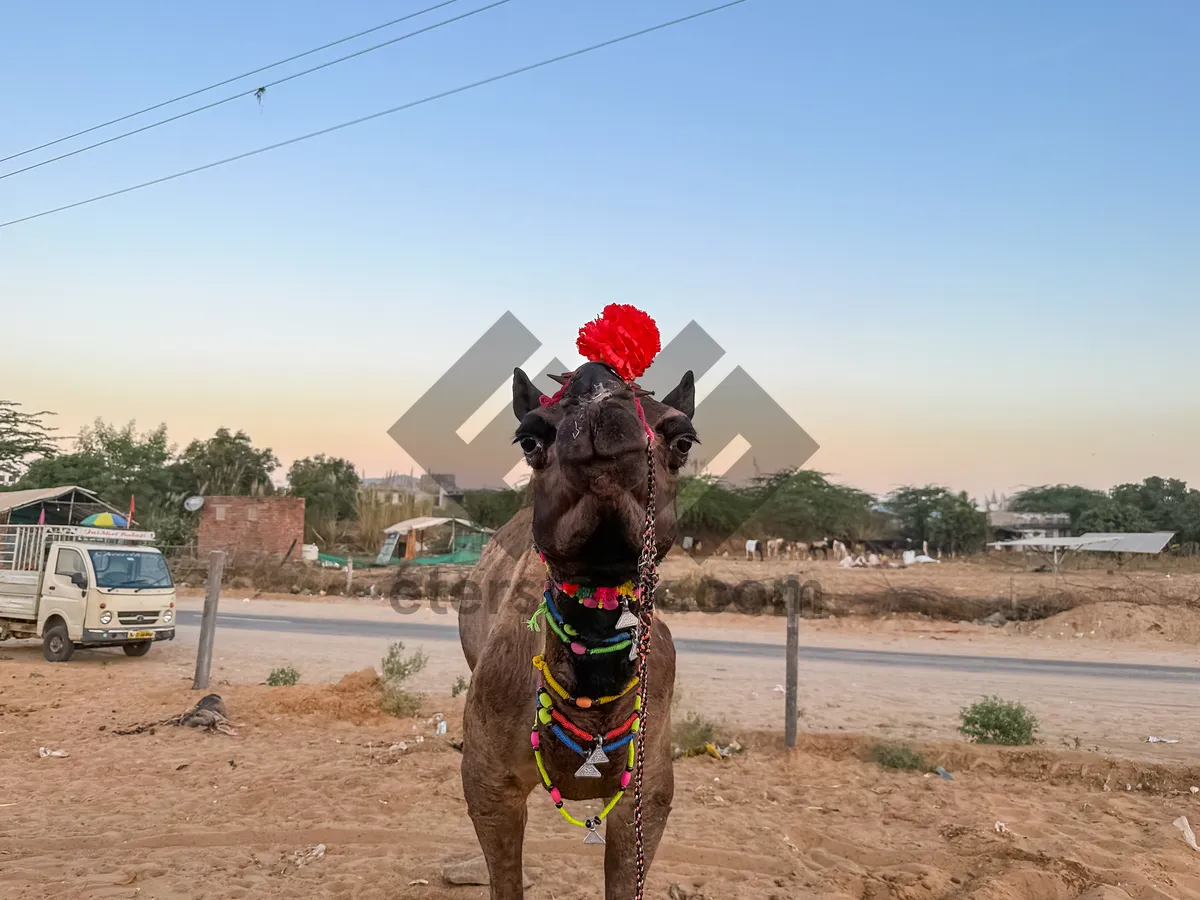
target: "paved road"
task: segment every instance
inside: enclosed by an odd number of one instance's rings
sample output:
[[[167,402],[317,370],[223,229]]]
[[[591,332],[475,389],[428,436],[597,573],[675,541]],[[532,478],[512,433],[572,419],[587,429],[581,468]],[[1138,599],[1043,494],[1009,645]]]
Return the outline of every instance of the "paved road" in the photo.
[[[1074,677],[1200,684],[1200,668],[1070,660],[977,656],[801,646],[801,660],[863,666],[935,669],[978,674],[1035,674]],[[398,617],[393,623],[362,619],[292,616],[261,616],[220,612],[217,627],[224,629],[292,633],[323,634],[345,637],[369,637],[458,642],[456,625],[409,622]],[[706,654],[774,659],[784,659],[785,647],[781,644],[728,641],[677,637],[674,642],[680,654]],[[178,610],[178,624],[182,627],[199,626],[200,612],[191,610]]]

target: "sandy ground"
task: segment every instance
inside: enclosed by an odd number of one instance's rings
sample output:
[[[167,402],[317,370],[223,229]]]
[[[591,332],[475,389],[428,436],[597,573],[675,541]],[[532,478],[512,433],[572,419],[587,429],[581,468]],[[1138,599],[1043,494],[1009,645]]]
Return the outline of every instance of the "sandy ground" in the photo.
[[[239,734],[209,735],[165,726],[141,735],[118,736],[113,728],[176,714],[197,699],[186,678],[188,648],[180,644],[141,660],[90,653],[66,666],[51,666],[26,653],[0,663],[0,756],[5,762],[0,805],[0,896],[23,900],[337,898],[481,898],[486,889],[443,884],[441,865],[477,853],[459,786],[456,739],[461,699],[428,698],[451,721],[449,735],[438,737],[431,720],[388,720],[377,715],[378,693],[366,677],[350,677],[342,687],[221,685]],[[980,749],[945,743],[922,747],[931,765],[940,762],[954,773],[953,781],[887,771],[860,758],[869,742],[854,737],[806,736],[799,751],[783,751],[776,736],[747,732],[745,754],[723,762],[701,757],[678,762],[675,811],[648,886],[648,897],[665,898],[672,883],[707,898],[863,900],[1068,900],[1189,900],[1200,897],[1200,859],[1170,824],[1179,815],[1200,819],[1200,771],[1182,766],[1119,763],[1094,753]],[[526,859],[534,881],[530,898],[601,898],[601,855],[563,827],[544,797],[531,797]],[[325,856],[302,867],[291,861],[294,853],[324,843]],[[38,746],[66,749],[68,758],[38,758]]]
[[[454,610],[424,606],[400,616],[382,599],[309,598],[230,591],[222,598],[222,612],[258,619],[271,630],[218,629],[212,687],[226,698],[238,735],[208,735],[164,726],[142,735],[117,736],[112,729],[181,713],[200,696],[189,690],[198,629],[184,624],[177,639],[136,660],[112,650],[80,651],[68,666],[45,663],[35,642],[12,642],[0,650],[0,898],[88,900],[104,898],[480,898],[487,889],[445,885],[441,866],[478,853],[463,802],[455,750],[462,699],[448,696],[454,680],[469,675],[453,632],[426,630],[420,640],[403,637],[406,625],[455,625]],[[699,711],[748,750],[731,760],[679,760],[675,809],[647,894],[662,899],[676,883],[688,898],[871,900],[1149,900],[1200,900],[1200,859],[1171,824],[1181,814],[1200,826],[1200,721],[1192,682],[962,671],[930,665],[885,665],[801,656],[801,748],[781,748],[783,659],[690,652],[680,654],[676,716]],[[995,627],[905,617],[805,620],[800,635],[804,647],[992,658],[1046,658],[1200,668],[1200,613],[1187,605],[1188,579],[1148,571],[1137,585],[1139,603],[1102,601],[1038,622]],[[531,797],[527,865],[535,880],[530,898],[602,897],[601,856],[567,832],[542,796]],[[955,733],[959,708],[986,693],[1023,701],[1043,722],[1041,747],[1010,751],[966,746]],[[371,676],[342,676],[377,663],[397,636],[430,657],[413,687],[428,694],[420,719],[381,717]],[[677,612],[664,616],[678,639],[783,644],[782,618]],[[953,780],[887,771],[865,760],[880,739],[904,740],[955,774]],[[296,618],[396,624],[396,635],[289,633],[286,622]],[[934,574],[887,573],[978,593],[980,581],[956,563]],[[292,688],[265,688],[266,673],[282,664],[298,667],[305,683]],[[1141,605],[1158,579],[1172,593],[1166,606]],[[325,857],[300,867],[291,855],[321,842]],[[199,593],[184,591],[180,609],[199,610]],[[433,713],[446,715],[450,733],[435,735]],[[42,746],[68,751],[68,758],[38,758]],[[882,577],[878,572],[833,572],[835,578]],[[1179,740],[1177,744],[1147,744],[1149,734]]]

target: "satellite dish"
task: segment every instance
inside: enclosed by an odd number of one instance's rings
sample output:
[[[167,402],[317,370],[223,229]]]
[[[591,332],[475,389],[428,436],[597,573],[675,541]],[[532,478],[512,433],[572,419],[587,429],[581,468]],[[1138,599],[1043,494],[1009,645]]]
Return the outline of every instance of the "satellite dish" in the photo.
[[[191,496],[186,499],[183,504],[185,509],[190,512],[196,512],[204,505],[204,498],[201,496]]]

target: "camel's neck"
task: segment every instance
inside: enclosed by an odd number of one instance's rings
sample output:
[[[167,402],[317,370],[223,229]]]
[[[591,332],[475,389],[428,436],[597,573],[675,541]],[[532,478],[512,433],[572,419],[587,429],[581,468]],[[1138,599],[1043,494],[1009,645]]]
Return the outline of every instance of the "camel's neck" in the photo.
[[[551,628],[547,627],[543,656],[558,680],[576,696],[599,697],[619,694],[634,675],[635,663],[630,658],[630,647],[626,646],[614,652],[578,654]],[[563,592],[558,586],[550,585],[551,603],[564,625],[569,636],[572,632],[578,637],[577,644],[587,648],[603,646],[605,641],[610,641],[618,634],[616,625],[624,610],[619,602],[615,609],[604,609],[600,603],[593,608]]]

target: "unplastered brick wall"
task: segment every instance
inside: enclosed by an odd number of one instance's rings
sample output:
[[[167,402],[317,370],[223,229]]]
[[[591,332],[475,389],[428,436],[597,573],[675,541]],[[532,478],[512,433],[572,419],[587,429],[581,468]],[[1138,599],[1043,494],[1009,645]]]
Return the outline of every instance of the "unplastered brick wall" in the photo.
[[[247,556],[274,555],[281,558],[292,548],[292,559],[300,559],[304,536],[305,502],[303,498],[284,497],[207,496],[200,512],[197,536],[198,553],[205,554],[213,550],[222,550],[234,557]]]

